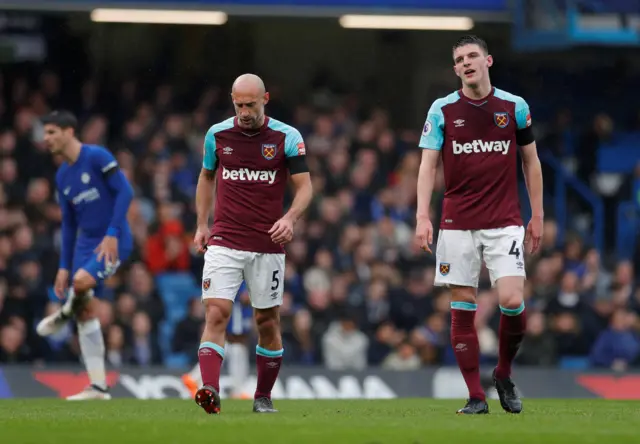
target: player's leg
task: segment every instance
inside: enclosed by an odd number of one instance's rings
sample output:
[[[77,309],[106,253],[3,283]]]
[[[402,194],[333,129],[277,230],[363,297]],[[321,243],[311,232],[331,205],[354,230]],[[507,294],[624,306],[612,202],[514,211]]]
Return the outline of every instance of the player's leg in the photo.
[[[258,413],[267,413],[278,412],[274,409],[271,397],[271,392],[276,381],[281,367],[284,352],[281,335],[279,309],[282,304],[283,296],[285,258],[284,254],[256,254],[252,262],[247,265],[245,276],[249,293],[254,310],[254,316],[258,332],[258,344],[256,348],[257,382],[253,410]]]
[[[225,333],[235,298],[243,279],[242,273],[246,252],[239,251],[217,246],[212,246],[207,249],[203,271],[202,290],[202,296],[205,307],[205,325],[199,349],[198,356],[203,386],[198,390],[195,396],[195,401],[209,414],[220,414],[220,373],[225,354]]]
[[[514,384],[511,378],[511,369],[512,363],[518,351],[526,330],[526,317],[524,299],[524,283],[525,277],[523,241],[524,237],[524,228],[516,226],[493,230],[483,230],[482,234],[485,258],[492,282],[497,288],[501,313],[499,329],[499,357],[498,364],[494,372],[494,383],[500,399],[501,405],[505,411],[513,413],[520,413],[522,409],[522,404]]]
[[[81,269],[75,273],[72,283],[72,288],[77,299],[77,303],[69,305],[74,307],[73,315],[77,321],[78,335],[81,354],[91,385],[78,394],[66,398],[70,400],[111,399],[106,381],[105,354],[105,347],[102,330],[97,314],[98,301],[93,297],[94,289],[99,284],[89,270]]]
[[[469,391],[469,399],[465,407],[457,411],[461,414],[481,414],[488,413],[488,406],[480,378],[480,354],[478,337],[475,326],[476,298],[479,275],[481,267],[480,245],[476,241],[473,231],[458,230],[441,230],[438,237],[436,253],[437,264],[435,286],[449,286],[451,291],[451,342],[458,365]]]

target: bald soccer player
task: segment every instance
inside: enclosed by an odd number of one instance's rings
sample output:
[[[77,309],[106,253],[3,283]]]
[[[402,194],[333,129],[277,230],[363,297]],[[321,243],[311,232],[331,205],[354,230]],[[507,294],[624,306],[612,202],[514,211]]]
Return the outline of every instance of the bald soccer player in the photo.
[[[276,412],[271,401],[271,392],[282,364],[283,350],[279,320],[279,308],[282,303],[285,265],[284,245],[292,240],[294,225],[307,208],[312,198],[312,184],[305,158],[305,146],[301,134],[295,128],[265,115],[265,106],[270,98],[260,77],[246,73],[235,80],[231,94],[236,116],[212,126],[205,136],[203,166],[197,183],[196,200],[198,225],[194,240],[196,247],[206,255],[202,281],[202,297],[206,312],[206,322],[198,354],[203,386],[196,392],[195,400],[208,414],[219,414],[221,408],[219,380],[224,355],[225,333],[235,298],[244,279],[247,285],[259,337],[256,349],[257,387],[254,396],[253,412],[262,413]],[[294,190],[294,198],[288,211],[283,216],[284,196],[289,177]],[[215,213],[212,229],[208,225],[215,189]]]

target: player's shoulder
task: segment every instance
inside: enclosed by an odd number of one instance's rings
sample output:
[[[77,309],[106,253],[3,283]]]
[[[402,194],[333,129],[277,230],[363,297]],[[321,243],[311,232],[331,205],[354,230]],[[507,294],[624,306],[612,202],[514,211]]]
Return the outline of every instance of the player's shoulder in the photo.
[[[301,137],[300,132],[294,127],[290,125],[276,119],[269,117],[268,123],[267,125],[271,130],[282,133],[286,136],[293,137]]]
[[[459,101],[461,97],[458,91],[455,91],[445,96],[441,97],[437,99],[433,102],[429,111],[430,114],[441,113],[443,108],[449,105],[451,105]]]
[[[210,137],[214,136],[217,133],[234,128],[235,124],[235,117],[230,117],[230,118],[212,125],[207,132],[207,136]]]
[[[97,157],[104,157],[105,155],[110,156],[114,156],[109,149],[103,146],[90,144],[83,144],[82,149],[87,151],[89,159],[93,159]]]
[[[526,107],[528,106],[526,100],[522,97],[517,95],[495,87],[494,93],[494,97],[506,101],[511,102],[516,104],[516,108]]]
[[[60,164],[60,165],[57,170],[56,173],[55,179],[57,184],[60,184],[61,182],[64,178],[66,174],[69,167],[69,164],[65,161]]]

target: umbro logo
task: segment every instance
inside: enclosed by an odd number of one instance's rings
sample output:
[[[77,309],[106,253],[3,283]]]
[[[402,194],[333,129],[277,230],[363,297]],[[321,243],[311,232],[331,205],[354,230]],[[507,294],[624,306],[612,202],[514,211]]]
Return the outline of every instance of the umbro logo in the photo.
[[[465,120],[463,119],[458,119],[454,121],[454,123],[456,128],[463,127],[464,127],[465,124]]]
[[[224,147],[222,150],[224,155],[229,155],[233,153],[233,148],[229,147]]]

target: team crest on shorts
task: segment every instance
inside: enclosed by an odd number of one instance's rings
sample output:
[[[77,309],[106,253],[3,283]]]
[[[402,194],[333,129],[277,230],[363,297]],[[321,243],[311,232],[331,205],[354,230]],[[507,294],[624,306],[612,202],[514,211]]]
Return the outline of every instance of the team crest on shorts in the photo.
[[[203,290],[208,290],[210,288],[211,280],[210,278],[206,278],[208,279],[204,279],[202,285]]]
[[[439,270],[440,274],[444,276],[448,275],[450,271],[450,263],[440,263]]]
[[[495,112],[494,115],[494,121],[497,126],[501,128],[506,128],[509,124],[509,114],[506,112]]]
[[[275,144],[262,144],[262,154],[264,158],[268,160],[272,160],[276,155],[277,149],[277,145]]]

